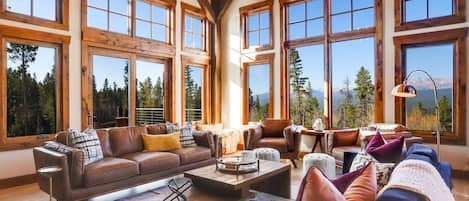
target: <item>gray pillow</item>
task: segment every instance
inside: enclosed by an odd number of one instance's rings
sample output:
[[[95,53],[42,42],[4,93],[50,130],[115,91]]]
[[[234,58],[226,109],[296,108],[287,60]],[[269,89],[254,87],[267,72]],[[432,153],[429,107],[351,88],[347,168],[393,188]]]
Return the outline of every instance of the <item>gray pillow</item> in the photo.
[[[68,136],[68,138],[72,147],[79,149],[83,151],[84,160],[84,164],[87,165],[93,162],[103,159],[103,154],[99,139],[95,129],[87,129],[82,132],[79,131],[81,130],[75,129],[69,129]]]
[[[192,124],[190,123],[186,123],[185,125],[179,128],[180,134],[180,142],[183,148],[184,147],[192,147],[197,146],[194,137],[192,133]]]

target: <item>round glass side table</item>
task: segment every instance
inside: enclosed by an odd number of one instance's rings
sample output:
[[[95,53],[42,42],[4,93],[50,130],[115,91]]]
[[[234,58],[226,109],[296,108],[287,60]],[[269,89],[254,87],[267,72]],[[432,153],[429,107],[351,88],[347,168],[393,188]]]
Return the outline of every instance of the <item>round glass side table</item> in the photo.
[[[54,200],[53,199],[52,192],[53,194],[53,176],[54,176],[58,173],[62,171],[62,168],[61,168],[57,166],[47,166],[49,167],[45,167],[38,169],[38,173],[48,178],[49,180],[49,195],[50,201]]]

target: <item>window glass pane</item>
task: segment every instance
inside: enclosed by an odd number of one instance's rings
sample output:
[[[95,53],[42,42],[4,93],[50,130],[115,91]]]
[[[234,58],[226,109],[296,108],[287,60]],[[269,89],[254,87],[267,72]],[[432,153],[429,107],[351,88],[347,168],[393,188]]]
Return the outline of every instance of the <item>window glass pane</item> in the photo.
[[[325,19],[321,18],[317,20],[311,20],[307,21],[307,37],[309,37],[320,36],[324,34],[324,20]]]
[[[288,16],[289,14],[288,21],[290,23],[292,23],[300,21],[304,21],[305,19],[305,5],[304,3],[300,3],[298,4],[294,4],[289,6],[288,9]]]
[[[116,12],[119,13],[126,15],[129,15],[128,8],[129,8],[129,4],[128,0],[111,0],[110,3],[109,8],[110,6],[110,11]]]
[[[247,77],[248,81],[248,100],[249,122],[257,122],[265,118],[269,118],[270,93],[270,68],[269,64],[262,64],[258,65],[248,65],[248,73]]]
[[[410,22],[408,21],[413,21],[425,19],[427,18],[427,14],[426,10],[427,6],[427,0],[407,0],[409,1],[404,1],[405,3],[405,21]]]
[[[310,19],[324,16],[324,1],[322,0],[311,0],[307,2],[307,19]]]
[[[153,5],[152,8],[152,21],[157,23],[166,25],[167,23],[167,18],[166,20],[167,13],[167,9],[165,8]]]
[[[56,7],[56,0],[33,0],[33,16],[53,21],[56,21],[56,11],[55,13]]]
[[[371,7],[374,7],[374,0],[353,0],[353,8],[354,10],[359,9]]]
[[[87,3],[88,6],[92,6],[98,8],[104,9],[107,10],[108,8],[108,0],[88,0]],[[10,0],[12,1],[14,0]]]
[[[94,124],[94,128],[101,128],[121,126],[128,126],[128,85],[129,61],[125,59],[103,56],[93,55],[92,59],[93,71],[93,87],[94,95],[93,93]]]
[[[193,34],[186,32],[185,35],[185,47],[189,47],[193,48],[194,47],[193,38]]]
[[[248,43],[249,47],[258,46],[259,44],[259,32],[257,31],[252,31],[254,32],[249,32],[248,35]]]
[[[331,14],[334,14],[349,11],[351,10],[351,1],[349,0],[331,0]]]
[[[138,37],[151,38],[151,24],[147,22],[139,20],[136,20],[136,34]]]
[[[335,128],[353,128],[366,126],[373,122],[374,112],[374,74],[375,64],[374,38],[367,38],[363,39],[359,39],[332,43],[331,47],[332,69],[332,126]]]
[[[192,32],[192,17],[191,17],[187,15],[186,14],[184,22],[185,24],[185,31],[190,32]]]
[[[248,31],[254,30],[258,30],[259,28],[259,16],[257,13],[256,15],[252,15],[248,16]]]
[[[7,98],[7,137],[13,137],[44,134],[51,134],[56,132],[56,63],[57,50],[53,48],[16,43],[7,42],[6,49],[7,71]]]
[[[165,123],[164,98],[164,77],[165,65],[162,63],[146,62],[148,61],[136,60],[136,81],[137,85],[136,100],[136,124],[139,125],[144,124],[148,124]]]
[[[289,33],[289,39],[292,40],[298,39],[305,38],[305,24],[303,21],[302,23],[298,23],[292,24],[289,25],[289,30],[288,35]]]
[[[160,25],[154,24],[153,23],[152,30],[152,37],[155,41],[156,40],[164,42],[167,42],[166,35],[167,35],[167,31],[166,27]]]
[[[136,18],[143,19],[150,21],[150,4],[147,3],[143,1],[139,0],[137,0],[136,3]]]
[[[269,29],[265,29],[260,31],[260,43],[261,47],[263,45],[269,45],[270,43],[270,31]]]
[[[443,44],[441,45],[430,45],[418,47],[409,47],[405,48],[405,68],[408,73],[414,70],[420,69],[428,72],[435,80],[438,90],[438,99],[441,127],[443,131],[453,131],[453,80],[454,58],[454,48],[453,44]],[[433,84],[425,74],[416,72],[407,82],[416,88],[417,92],[417,97],[405,99],[406,105],[406,126],[414,130],[436,130],[435,106],[433,94]]]
[[[312,45],[314,46],[309,46],[294,48],[290,49],[288,53],[289,55],[288,59],[290,71],[289,70],[290,78],[290,117],[296,125],[312,125],[312,121],[318,118],[324,119],[324,79],[324,45]]]
[[[197,33],[202,34],[202,31],[203,27],[202,29],[203,23],[202,25],[202,20],[198,18],[194,18],[193,21],[193,32]]]
[[[110,13],[109,27],[109,31],[125,34],[127,34],[129,33],[128,24],[128,17],[120,15]]]
[[[31,1],[29,0],[7,0],[7,6],[6,10],[8,11],[17,13],[30,16],[31,14]]]
[[[355,11],[353,14],[353,28],[354,30],[366,28],[374,27],[374,20],[375,18],[374,13],[374,9],[364,9],[366,10]]]
[[[104,30],[106,30],[108,29],[107,20],[107,12],[89,7],[88,6],[87,19],[87,26]]]
[[[332,33],[344,32],[352,30],[351,29],[351,13],[346,13],[344,14],[336,15],[332,16],[332,26],[331,24],[332,29]]]
[[[198,49],[202,49],[203,48],[202,44],[203,44],[202,36],[200,35],[194,35],[194,48]]]
[[[270,16],[269,12],[265,12],[260,14],[260,29],[269,28],[270,26]]]
[[[184,79],[185,87],[185,121],[189,122],[202,120],[202,112],[203,82],[203,69],[196,66],[191,66],[189,65],[185,67]]]
[[[429,0],[429,17],[432,18],[445,16],[449,16],[453,14],[453,0]]]

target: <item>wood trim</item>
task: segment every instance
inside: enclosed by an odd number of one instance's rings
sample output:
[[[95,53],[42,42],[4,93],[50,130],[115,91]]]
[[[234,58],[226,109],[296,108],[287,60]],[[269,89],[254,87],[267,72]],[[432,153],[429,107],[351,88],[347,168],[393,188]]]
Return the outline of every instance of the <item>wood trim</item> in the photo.
[[[29,175],[18,176],[10,178],[2,179],[0,179],[0,189],[10,188],[13,187],[25,185],[30,184],[37,182],[37,178],[36,174],[27,174]]]
[[[197,55],[205,56],[209,56],[210,52],[210,47],[209,40],[211,37],[210,31],[210,26],[211,26],[203,9],[198,8],[189,4],[182,2],[181,3],[181,8],[182,12],[181,21],[181,36],[182,40],[181,44],[181,48],[183,52],[192,54]],[[185,46],[185,15],[188,15],[187,14],[200,18],[203,20],[203,31],[204,37],[203,39],[202,50],[188,47]]]
[[[24,23],[56,29],[59,29],[69,31],[69,0],[56,0],[56,20],[54,21],[43,19],[37,17],[19,14],[13,12],[7,11],[6,6],[6,0],[0,0],[0,18],[8,20],[16,21]]]
[[[452,178],[467,179],[469,179],[469,170],[462,170],[456,169],[452,169]]]
[[[184,76],[185,72],[185,68],[187,65],[191,65],[199,67],[203,69],[203,78],[202,101],[202,118],[201,123],[205,123],[212,122],[210,102],[211,102],[210,96],[212,90],[210,86],[211,75],[209,71],[210,67],[210,58],[206,57],[195,57],[191,56],[181,55],[181,102],[182,100],[181,107],[181,116],[182,118],[180,123],[185,122],[185,107],[186,109],[185,100],[185,81]]]
[[[1,54],[1,58],[6,58],[5,45],[7,41],[12,41],[21,43],[25,43],[56,48],[57,52],[56,69],[57,77],[56,82],[57,92],[56,96],[57,100],[56,125],[56,130],[59,131],[69,127],[69,47],[70,37],[67,36],[32,30],[8,26],[0,25],[0,36],[1,42],[0,46]],[[0,87],[0,132],[3,133],[0,137],[0,151],[31,148],[42,144],[44,141],[53,139],[55,133],[39,135],[35,135],[9,138],[7,136],[7,129],[6,125],[7,119],[7,98],[6,87]],[[1,63],[0,74],[0,86],[6,86],[6,75],[6,59],[0,59]]]
[[[381,0],[375,0],[374,4],[375,8],[375,27],[338,33],[331,33],[330,1],[324,1],[324,16],[325,20],[324,27],[324,35],[320,36],[289,41],[287,36],[288,30],[288,20],[286,19],[288,15],[288,6],[295,3],[306,1],[302,0],[280,0],[280,9],[281,39],[282,48],[281,49],[281,92],[281,117],[289,119],[289,83],[288,48],[310,45],[324,44],[325,86],[325,105],[324,113],[326,128],[331,128],[332,122],[332,90],[330,86],[332,74],[331,51],[331,43],[335,42],[351,40],[370,37],[374,37],[375,43],[375,115],[374,120],[378,123],[384,121],[384,115],[383,78],[384,74],[383,70],[384,66],[383,61],[384,54],[383,43],[383,16],[384,8]]]
[[[401,31],[416,29],[432,27],[451,24],[461,23],[466,21],[465,12],[466,7],[465,4],[465,0],[453,0],[454,11],[453,15],[434,18],[425,19],[416,21],[408,22],[404,22],[405,8],[406,7],[402,4],[402,0],[394,0],[394,8],[395,30],[396,32]]]
[[[271,53],[267,54],[257,55],[252,61],[244,62],[242,64],[242,81],[243,85],[242,90],[243,88],[242,97],[242,106],[243,124],[245,125],[249,123],[249,108],[247,99],[248,95],[248,69],[250,65],[263,64],[268,64],[270,73],[269,78],[270,83],[269,84],[270,93],[269,102],[270,100],[269,107],[269,118],[273,118],[274,114],[274,87],[274,62],[275,54]]]
[[[444,144],[461,145],[466,145],[466,127],[465,123],[466,113],[466,73],[467,69],[466,52],[466,45],[468,28],[459,28],[461,29],[456,29],[434,32],[410,35],[395,37],[394,39],[395,51],[395,84],[401,83],[406,73],[404,64],[405,60],[404,50],[405,46],[414,45],[429,45],[441,43],[453,43],[455,48],[455,59],[453,76],[454,81],[453,88],[454,92],[453,105],[454,109],[453,110],[453,124],[454,132],[443,133],[441,137],[441,142]],[[405,124],[405,99],[396,97],[395,100],[395,121],[398,123]],[[423,137],[425,143],[435,143],[436,140],[430,131],[412,131],[413,134]]]
[[[266,11],[269,13],[269,31],[270,29],[269,37],[270,37],[268,45],[263,45],[255,48],[255,51],[260,51],[269,50],[273,49],[274,45],[273,40],[274,29],[273,16],[273,0],[268,0],[264,1],[252,4],[239,8],[240,20],[241,24],[240,26],[241,34],[241,38],[243,49],[244,50],[250,49],[248,42],[247,19],[249,15],[251,15]]]

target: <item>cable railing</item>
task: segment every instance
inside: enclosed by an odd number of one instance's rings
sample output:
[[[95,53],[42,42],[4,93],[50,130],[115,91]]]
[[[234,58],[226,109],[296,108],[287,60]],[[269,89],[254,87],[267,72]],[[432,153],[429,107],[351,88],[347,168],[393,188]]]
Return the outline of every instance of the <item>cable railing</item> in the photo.
[[[185,113],[186,121],[187,122],[199,121],[202,120],[202,109],[185,109]]]
[[[165,121],[164,108],[136,108],[136,123],[139,124],[150,124],[165,123]]]

